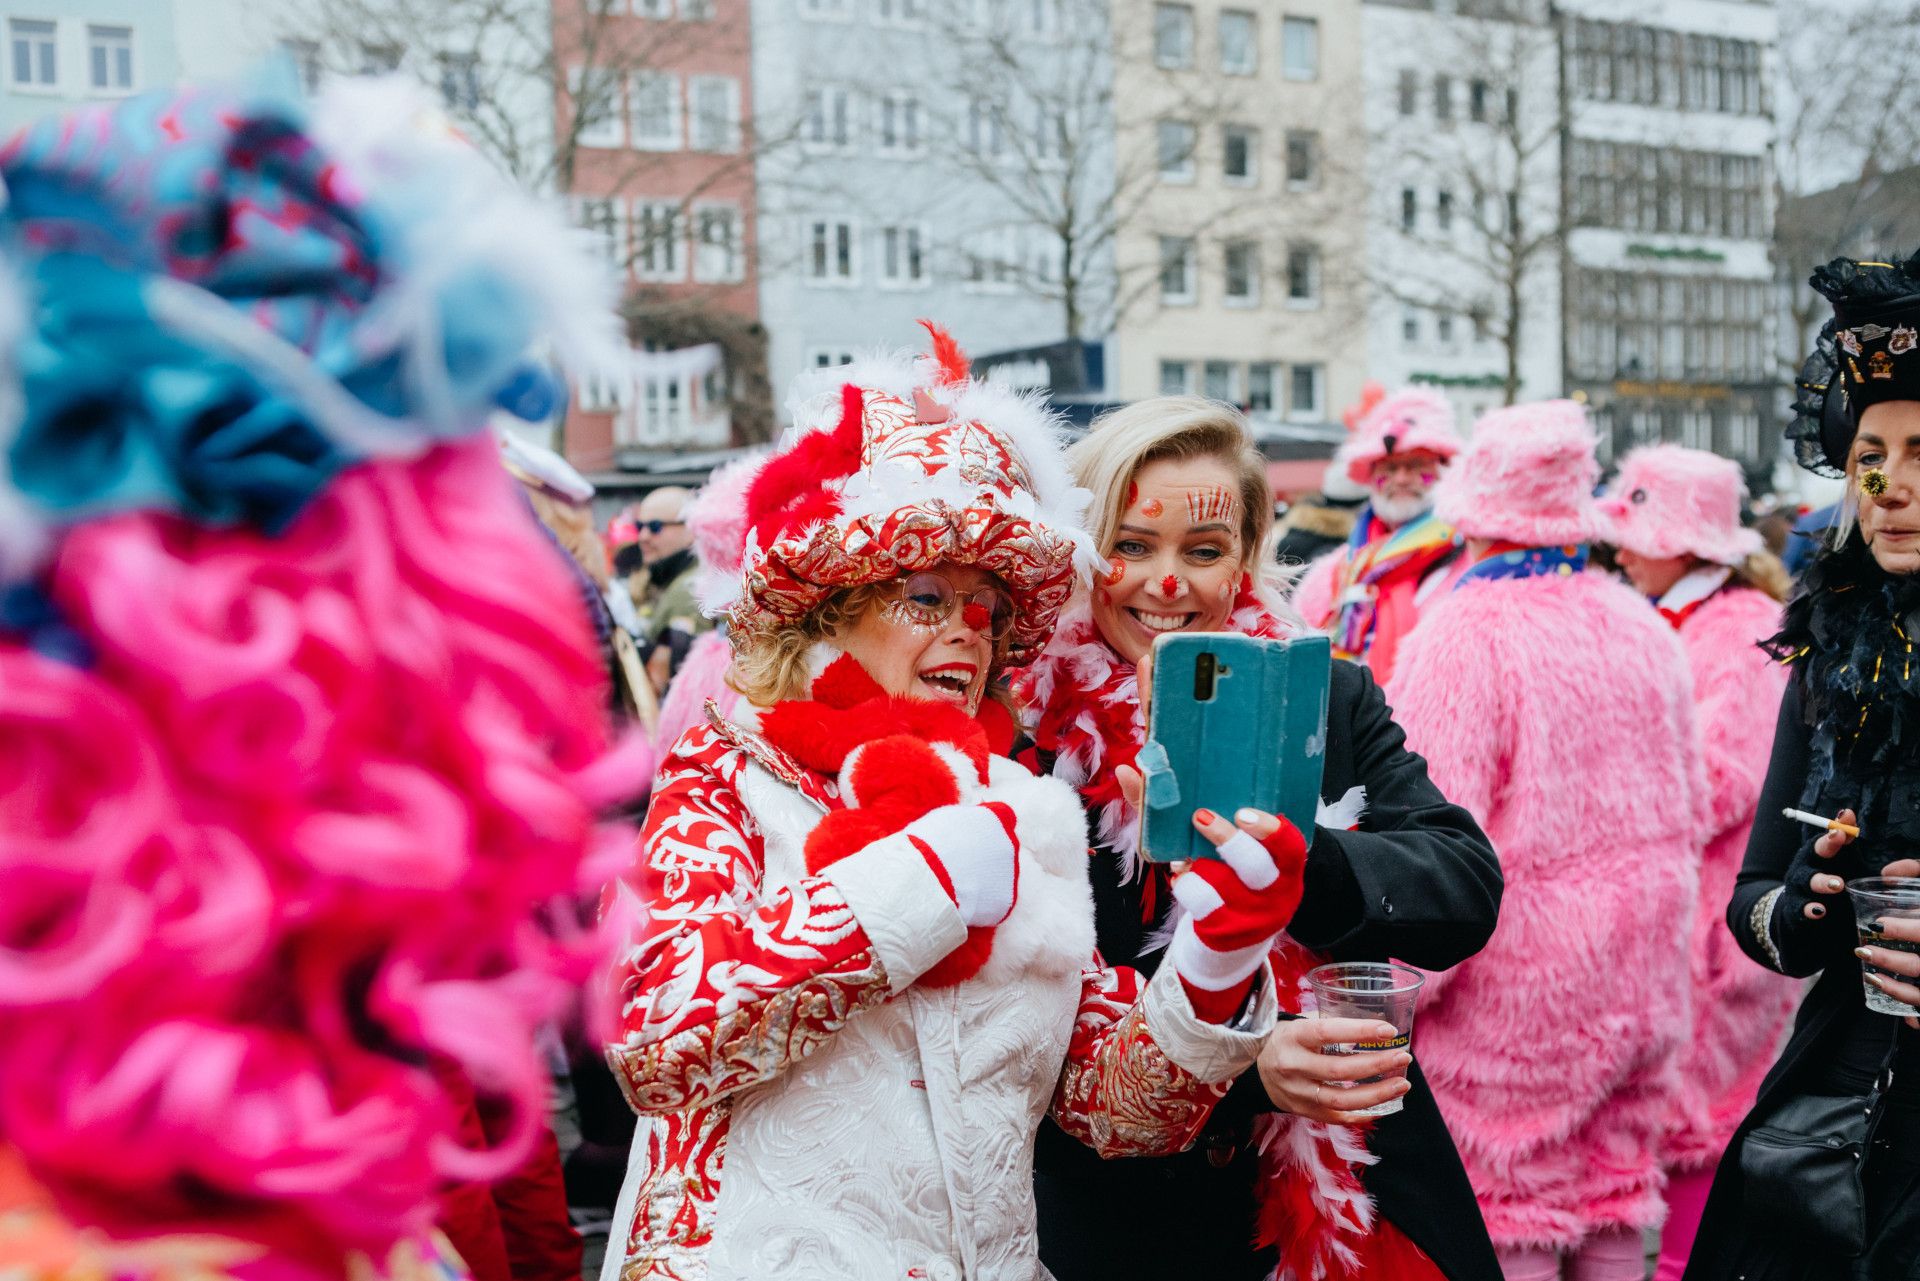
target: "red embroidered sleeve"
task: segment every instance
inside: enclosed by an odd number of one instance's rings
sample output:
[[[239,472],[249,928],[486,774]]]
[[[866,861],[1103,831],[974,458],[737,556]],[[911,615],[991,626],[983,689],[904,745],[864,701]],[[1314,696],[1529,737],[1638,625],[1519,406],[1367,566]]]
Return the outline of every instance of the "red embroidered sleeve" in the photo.
[[[882,1002],[889,992],[886,973],[838,888],[818,876],[770,894],[763,889],[764,841],[736,786],[747,759],[705,728],[687,737],[663,766],[638,845],[639,856],[622,889],[638,896],[648,918],[617,964],[621,1030],[608,1054],[631,1104],[642,1114],[668,1113],[704,1105],[779,1073],[817,1048],[859,1010]]]
[[[1105,1157],[1160,1155],[1181,1151],[1193,1143],[1232,1079],[1209,1085],[1172,1062],[1147,1025],[1141,976],[1130,968],[1091,967],[1082,971],[1082,991],[1066,1062],[1049,1111],[1061,1128]]]

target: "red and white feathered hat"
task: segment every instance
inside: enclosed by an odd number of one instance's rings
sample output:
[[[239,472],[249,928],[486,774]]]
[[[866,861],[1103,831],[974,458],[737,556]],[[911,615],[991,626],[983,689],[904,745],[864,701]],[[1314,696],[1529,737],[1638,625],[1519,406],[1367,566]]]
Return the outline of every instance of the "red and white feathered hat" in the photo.
[[[1736,565],[1764,547],[1760,534],[1740,523],[1746,485],[1741,468],[1734,461],[1700,450],[1669,444],[1640,447],[1627,455],[1600,508],[1612,526],[1610,542],[1650,559],[1690,556],[1721,565]]]
[[[1340,447],[1339,455],[1346,463],[1348,476],[1357,483],[1367,483],[1376,464],[1394,454],[1429,453],[1444,461],[1452,459],[1462,447],[1451,406],[1442,394],[1425,388],[1407,388],[1388,395],[1374,383],[1364,391],[1357,423],[1349,423],[1351,438]]]
[[[1075,585],[1076,567],[1090,575],[1101,559],[1082,521],[1091,495],[1074,484],[1062,455],[1061,422],[1034,397],[971,379],[967,358],[943,329],[924,321],[933,339],[931,356],[878,355],[801,375],[788,405],[794,425],[754,478],[746,496],[747,541],[736,598],[719,602],[737,636],[796,623],[839,589],[890,579],[948,562],[975,566],[999,576],[1014,597],[1016,615],[1008,659],[1018,664],[1043,647]]]

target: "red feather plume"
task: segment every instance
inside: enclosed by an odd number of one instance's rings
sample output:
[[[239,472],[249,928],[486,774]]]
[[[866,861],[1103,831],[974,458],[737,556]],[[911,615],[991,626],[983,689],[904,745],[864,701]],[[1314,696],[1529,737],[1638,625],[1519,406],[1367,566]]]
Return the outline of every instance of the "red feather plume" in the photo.
[[[921,319],[919,323],[927,330],[931,338],[932,354],[941,372],[939,382],[943,385],[954,385],[966,382],[970,376],[970,360],[945,328],[928,319]]]
[[[768,545],[799,518],[825,520],[838,512],[837,500],[822,491],[827,482],[850,476],[860,466],[864,436],[864,392],[856,384],[846,383],[842,390],[842,418],[831,431],[808,432],[787,454],[773,458],[764,465],[747,492],[746,510],[749,528],[755,531],[762,547]]]

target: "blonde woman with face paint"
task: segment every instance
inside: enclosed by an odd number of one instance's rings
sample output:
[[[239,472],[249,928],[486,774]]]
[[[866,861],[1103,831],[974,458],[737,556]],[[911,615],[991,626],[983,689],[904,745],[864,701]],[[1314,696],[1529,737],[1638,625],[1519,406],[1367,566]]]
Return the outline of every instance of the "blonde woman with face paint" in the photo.
[[[1327,1044],[1380,1035],[1369,1022],[1282,1018],[1254,1069],[1244,1072],[1193,1147],[1178,1156],[1107,1163],[1086,1159],[1056,1126],[1043,1125],[1037,1155],[1042,1260],[1060,1281],[1107,1281],[1184,1276],[1253,1281],[1274,1271],[1339,1281],[1493,1281],[1500,1276],[1463,1169],[1417,1066],[1399,1051],[1336,1057]],[[1149,972],[1182,946],[1165,868],[1137,860],[1134,757],[1142,737],[1135,668],[1159,634],[1228,631],[1277,638],[1297,631],[1267,580],[1272,503],[1263,460],[1238,412],[1199,398],[1155,398],[1106,416],[1067,456],[1078,481],[1093,493],[1090,522],[1107,570],[1067,610],[1050,645],[1015,681],[1039,767],[1077,788],[1094,826],[1093,886],[1101,956]],[[1298,1013],[1291,979],[1319,960],[1398,959],[1441,970],[1476,952],[1493,930],[1502,886],[1497,861],[1479,827],[1432,786],[1364,667],[1337,661],[1333,669],[1322,815],[1308,841],[1304,897],[1272,959],[1284,1011]],[[1269,839],[1292,828],[1276,816],[1245,808],[1228,817],[1198,810],[1193,821],[1210,835],[1238,830]],[[1398,1097],[1404,1110],[1364,1125],[1356,1110]],[[1258,750],[1258,744],[1221,743],[1220,752]],[[1173,937],[1162,953],[1155,934]]]

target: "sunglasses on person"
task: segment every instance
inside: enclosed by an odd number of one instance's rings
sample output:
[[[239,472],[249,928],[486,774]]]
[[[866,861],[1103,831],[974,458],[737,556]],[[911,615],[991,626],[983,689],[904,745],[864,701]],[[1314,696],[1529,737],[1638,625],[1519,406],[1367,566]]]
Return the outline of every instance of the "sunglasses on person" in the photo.
[[[654,535],[660,534],[665,528],[682,526],[686,522],[679,520],[665,520],[655,519],[635,522],[638,531]]]
[[[966,593],[958,591],[946,577],[936,572],[921,571],[889,583],[887,598],[914,626],[944,627],[958,607],[966,624],[995,641],[1003,640],[1010,632],[1014,621],[1014,605],[1011,596],[999,586],[985,586]]]

